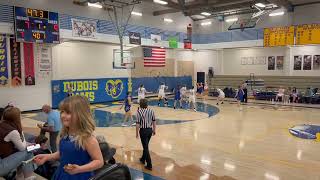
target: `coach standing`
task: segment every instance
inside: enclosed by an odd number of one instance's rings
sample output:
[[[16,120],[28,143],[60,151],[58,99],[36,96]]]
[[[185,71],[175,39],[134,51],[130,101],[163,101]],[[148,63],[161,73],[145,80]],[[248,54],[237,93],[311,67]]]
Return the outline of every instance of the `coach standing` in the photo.
[[[41,130],[40,134],[44,136],[46,132],[49,132],[50,144],[51,150],[53,153],[57,151],[57,138],[62,127],[61,121],[60,118],[60,112],[56,110],[52,110],[52,108],[48,105],[43,105],[42,110],[44,113],[48,114],[48,117],[47,121],[44,125],[38,124],[38,126]]]
[[[146,161],[147,163],[148,164],[144,167],[149,170],[152,170],[152,164],[150,155],[149,150],[149,142],[151,138],[151,136],[156,134],[156,126],[155,115],[153,110],[148,108],[148,103],[147,99],[141,99],[140,102],[140,109],[139,107],[137,111],[136,132],[136,137],[139,138],[140,133],[140,137],[143,148],[143,154],[139,161],[144,165]]]

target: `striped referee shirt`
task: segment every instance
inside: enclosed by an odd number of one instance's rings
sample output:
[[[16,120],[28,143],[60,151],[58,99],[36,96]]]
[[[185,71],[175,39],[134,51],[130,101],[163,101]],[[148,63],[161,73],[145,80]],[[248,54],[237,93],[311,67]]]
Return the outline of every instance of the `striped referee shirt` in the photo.
[[[155,115],[153,110],[148,108],[139,108],[137,112],[137,119],[136,123],[140,125],[140,128],[152,128],[152,122],[156,121],[155,120]]]

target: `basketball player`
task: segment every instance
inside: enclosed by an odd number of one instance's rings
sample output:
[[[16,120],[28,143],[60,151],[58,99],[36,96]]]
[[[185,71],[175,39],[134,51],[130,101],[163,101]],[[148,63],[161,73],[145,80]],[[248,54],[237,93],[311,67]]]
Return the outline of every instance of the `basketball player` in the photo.
[[[180,85],[178,85],[177,88],[174,89],[175,98],[174,101],[174,109],[176,109],[176,104],[179,100],[180,107],[182,110],[182,103],[181,96]]]
[[[204,89],[204,85],[201,81],[201,83],[199,83],[199,88],[198,93],[201,97],[203,95]]]
[[[225,97],[225,93],[220,89],[218,88],[216,89],[219,95],[218,96],[218,100],[217,105],[222,104],[223,104],[224,99]]]
[[[131,98],[131,93],[129,92],[127,92],[127,95],[121,107],[120,106],[120,111],[124,105],[125,106],[124,111],[125,109],[125,115],[124,122],[122,124],[123,128],[124,127],[128,126],[124,123],[128,120],[129,116],[131,121],[132,122],[134,123],[131,125],[133,126],[137,124],[135,123],[133,121],[133,118],[131,110],[132,101]]]
[[[158,100],[159,98],[158,105],[159,107],[160,105],[161,100],[164,100],[164,105],[167,105],[168,107],[168,101],[166,97],[165,96],[165,89],[168,89],[168,86],[165,86],[165,83],[161,83],[160,88],[159,86]]]
[[[187,95],[187,89],[185,84],[180,90],[181,99],[181,103],[185,102],[185,104],[188,100]],[[182,107],[182,104],[181,105]]]
[[[205,101],[209,93],[209,88],[207,83],[205,83],[204,86],[204,94],[203,98]]]
[[[145,91],[147,90],[145,89],[143,84],[141,84],[137,91],[138,93],[138,100],[137,101],[139,105],[140,101],[140,100],[145,98],[145,94],[150,92]]]
[[[193,88],[189,90],[189,106],[191,110],[191,106],[192,106],[194,111],[196,112],[196,91],[194,86],[191,87]]]

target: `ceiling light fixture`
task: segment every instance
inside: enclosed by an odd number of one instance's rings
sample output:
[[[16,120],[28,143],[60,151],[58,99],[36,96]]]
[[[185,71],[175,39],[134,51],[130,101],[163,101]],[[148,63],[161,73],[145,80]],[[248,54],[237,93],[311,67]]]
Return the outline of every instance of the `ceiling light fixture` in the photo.
[[[238,18],[229,18],[231,19],[227,19],[224,21],[229,22],[234,22],[238,21]]]
[[[130,13],[133,15],[139,16],[142,16],[142,13],[133,11]]]
[[[163,5],[167,5],[168,3],[168,2],[161,0],[153,0],[154,3],[162,4]]]
[[[257,3],[255,4],[257,7],[264,8],[267,6],[265,4],[261,3]]]
[[[212,24],[212,22],[204,22],[200,24],[203,26],[207,26]]]
[[[173,20],[168,18],[166,18],[162,19],[166,22],[171,23],[173,22]]]
[[[88,2],[88,6],[97,8],[101,8],[104,7],[100,4],[96,3],[92,3]]]
[[[272,17],[275,16],[280,16],[284,15],[284,11],[282,11],[278,12],[271,13],[268,15]]]
[[[212,14],[207,12],[202,12],[201,15],[208,16],[210,16]]]

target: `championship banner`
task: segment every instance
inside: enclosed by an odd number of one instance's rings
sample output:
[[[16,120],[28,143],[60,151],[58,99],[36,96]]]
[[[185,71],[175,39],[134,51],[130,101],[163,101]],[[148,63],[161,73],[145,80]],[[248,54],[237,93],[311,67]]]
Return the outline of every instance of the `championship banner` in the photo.
[[[62,100],[68,96],[68,88],[71,88],[72,94],[75,95],[80,95],[85,96],[89,99],[90,103],[98,103],[119,100],[123,100],[126,96],[128,89],[128,78],[104,78],[102,79],[87,79],[65,80],[54,80],[51,82],[52,92],[52,107],[57,108],[59,104]]]
[[[283,27],[265,28],[264,31],[264,47],[270,47],[281,46],[294,45],[294,31],[295,27],[293,26],[289,26],[291,27]]]
[[[178,44],[177,37],[169,37],[169,47],[172,48],[178,48]]]
[[[153,46],[162,46],[162,44],[161,39],[162,41],[161,35],[159,35],[151,34],[151,41],[152,39],[151,44]]]
[[[184,42],[184,49],[192,49],[192,42],[190,41],[185,39]]]
[[[96,38],[97,34],[97,21],[89,20],[72,19],[72,33],[73,37],[90,38]]]
[[[7,50],[7,39],[5,35],[0,35],[0,87],[7,87],[8,85],[8,77],[9,79],[8,71],[8,67]]]
[[[313,24],[309,25],[301,25],[297,26],[296,33],[296,45],[316,44],[320,44],[320,24]]]
[[[44,78],[48,77],[51,71],[51,65],[52,67],[51,60],[51,49],[49,46],[42,44],[36,44],[36,48],[37,56],[36,54],[37,63],[38,75],[43,78]]]
[[[141,45],[141,37],[140,33],[133,32],[129,32],[129,43],[132,44]]]
[[[34,58],[33,43],[23,43],[24,60],[25,74],[25,85],[35,85],[35,77],[34,62]]]
[[[15,41],[15,39],[14,38],[10,38],[10,42],[11,66],[11,76],[12,80],[11,84],[13,87],[17,87],[22,85],[22,81],[21,66],[21,60],[20,47],[20,43]]]

